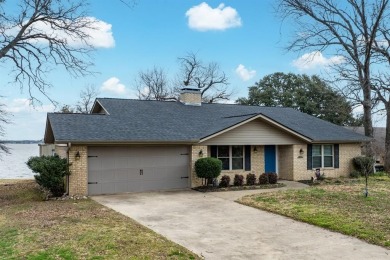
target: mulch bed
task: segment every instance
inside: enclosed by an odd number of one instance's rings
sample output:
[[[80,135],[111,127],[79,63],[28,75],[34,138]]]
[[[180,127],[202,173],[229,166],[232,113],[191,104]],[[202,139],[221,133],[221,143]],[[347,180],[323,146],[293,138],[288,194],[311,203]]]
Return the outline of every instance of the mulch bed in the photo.
[[[285,187],[286,185],[282,183],[278,183],[274,184],[254,185],[235,186],[223,187],[203,186],[195,187],[192,189],[201,192],[218,192],[229,191],[248,190],[265,189],[269,189]]]

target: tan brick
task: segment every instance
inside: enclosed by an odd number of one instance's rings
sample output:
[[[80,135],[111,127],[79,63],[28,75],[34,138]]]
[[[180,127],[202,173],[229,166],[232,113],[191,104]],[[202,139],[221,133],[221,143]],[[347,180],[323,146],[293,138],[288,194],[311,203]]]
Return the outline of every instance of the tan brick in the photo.
[[[200,92],[182,92],[180,95],[180,101],[185,104],[189,104],[200,105],[202,100],[201,101],[201,96]]]
[[[88,151],[87,146],[72,146],[69,150],[69,159],[71,175],[69,177],[69,196],[79,195],[83,195],[84,196],[88,194]],[[80,154],[80,158],[76,159],[77,152],[81,153]]]
[[[202,179],[197,177],[195,170],[195,162],[200,158],[208,157],[208,147],[206,146],[192,146],[191,149],[191,174],[190,178],[191,178],[190,184],[191,182],[191,187],[195,187],[203,185],[202,184]]]
[[[361,155],[361,150],[359,142],[358,144],[339,144],[339,168],[321,168],[321,172],[325,173],[325,177],[335,178],[338,177],[347,177],[353,169],[352,158],[356,157]],[[314,176],[314,170],[307,170],[307,150],[304,146],[304,156],[299,160],[294,160],[294,180],[307,180]],[[299,149],[302,148],[298,145],[294,145],[294,155],[299,154]]]
[[[283,146],[278,146],[278,167],[279,165],[278,174],[280,179],[289,180],[293,180],[294,159],[295,160],[302,160],[301,156],[295,157],[294,156],[294,150],[292,145],[281,145]]]

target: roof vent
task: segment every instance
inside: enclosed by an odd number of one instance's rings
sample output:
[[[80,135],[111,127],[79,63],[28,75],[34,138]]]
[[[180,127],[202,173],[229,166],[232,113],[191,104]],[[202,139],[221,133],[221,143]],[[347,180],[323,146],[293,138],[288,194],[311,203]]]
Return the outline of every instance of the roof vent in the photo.
[[[180,97],[179,99],[184,105],[201,106],[201,101],[202,101],[201,97],[201,93],[200,89],[196,88],[183,88],[180,93]]]

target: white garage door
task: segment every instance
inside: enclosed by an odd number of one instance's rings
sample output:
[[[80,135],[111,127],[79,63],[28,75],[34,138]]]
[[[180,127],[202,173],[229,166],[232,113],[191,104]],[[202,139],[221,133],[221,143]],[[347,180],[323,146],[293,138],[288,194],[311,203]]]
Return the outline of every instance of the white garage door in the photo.
[[[170,147],[88,147],[88,191],[89,195],[105,194],[111,194],[123,192],[136,192],[158,190],[184,188],[189,187],[189,180],[188,176],[189,168],[189,162],[188,147],[184,146],[174,146]]]

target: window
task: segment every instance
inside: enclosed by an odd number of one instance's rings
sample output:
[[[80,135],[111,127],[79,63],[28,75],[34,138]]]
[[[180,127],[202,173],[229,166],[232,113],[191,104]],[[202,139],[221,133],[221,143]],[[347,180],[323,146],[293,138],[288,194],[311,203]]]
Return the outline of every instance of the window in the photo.
[[[244,169],[244,147],[242,146],[217,146],[217,158],[222,161],[222,170],[236,170],[240,169],[240,170]]]
[[[319,168],[332,167],[334,166],[333,145],[329,144],[326,145],[313,145],[312,148],[312,167],[315,168]]]

